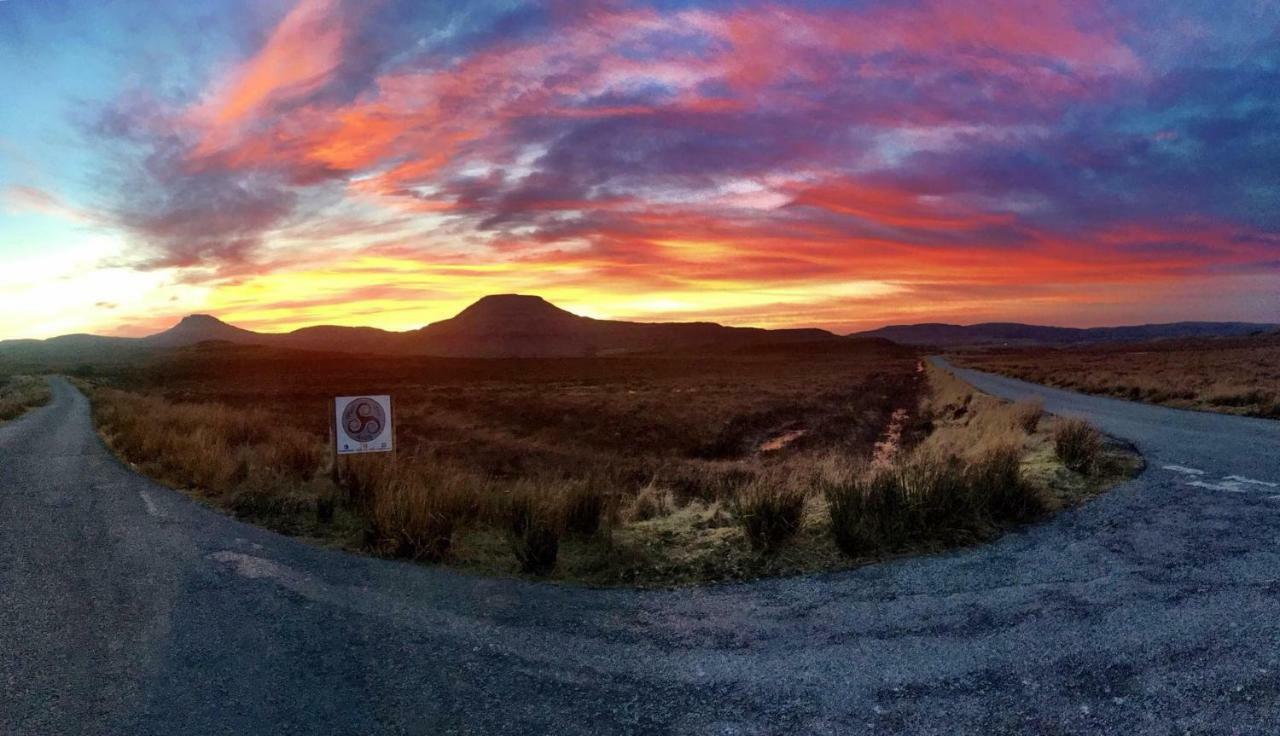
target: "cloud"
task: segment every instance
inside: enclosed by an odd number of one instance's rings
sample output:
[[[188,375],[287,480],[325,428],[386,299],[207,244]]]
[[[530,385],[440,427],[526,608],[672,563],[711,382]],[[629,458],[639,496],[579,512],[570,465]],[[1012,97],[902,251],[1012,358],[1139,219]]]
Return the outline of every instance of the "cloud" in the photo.
[[[78,223],[93,224],[101,222],[101,217],[96,213],[65,201],[56,194],[40,188],[26,185],[11,185],[0,191],[0,200],[9,211],[20,213],[36,213]]]
[[[135,267],[180,270],[191,280],[241,278],[296,267],[310,245],[316,260],[382,252],[427,265],[459,265],[452,273],[479,281],[520,267],[609,290],[697,290],[853,282],[1035,286],[1170,282],[1219,271],[1270,270],[1276,261],[1280,168],[1274,44],[1250,54],[1227,54],[1212,33],[1213,18],[1193,18],[1208,30],[1168,35],[1180,53],[1142,45],[1148,24],[1191,27],[1178,7],[1144,8],[1116,2],[972,2],[965,0],[859,4],[743,2],[657,8],[641,2],[433,8],[398,0],[370,5],[339,0],[298,0],[245,58],[232,60],[191,99],[125,98],[101,116],[96,131],[119,150],[124,187],[109,211],[136,242]],[[360,246],[337,248],[344,235]]]

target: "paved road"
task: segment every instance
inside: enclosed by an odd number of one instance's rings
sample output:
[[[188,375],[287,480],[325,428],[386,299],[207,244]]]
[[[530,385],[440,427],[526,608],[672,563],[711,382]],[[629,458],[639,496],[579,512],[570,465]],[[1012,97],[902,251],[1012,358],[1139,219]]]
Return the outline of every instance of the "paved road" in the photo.
[[[667,592],[598,591],[475,577],[321,550],[229,520],[126,470],[108,455],[91,431],[86,399],[57,379],[52,403],[0,429],[0,734],[614,734],[852,734],[1085,734],[1280,733],[1280,491],[1280,478],[1280,423],[1181,412],[1082,396],[975,373],[973,382],[1000,395],[1042,394],[1050,410],[1085,413],[1109,432],[1135,441],[1150,461],[1146,475],[1093,503],[979,549],[878,565],[844,573]]]

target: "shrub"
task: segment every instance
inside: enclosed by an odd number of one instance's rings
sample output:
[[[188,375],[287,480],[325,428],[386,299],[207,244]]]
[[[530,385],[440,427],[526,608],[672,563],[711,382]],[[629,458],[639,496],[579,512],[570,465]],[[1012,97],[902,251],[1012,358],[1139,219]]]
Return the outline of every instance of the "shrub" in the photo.
[[[1011,445],[991,449],[968,465],[965,472],[965,484],[976,509],[984,512],[996,521],[1021,522],[1031,520],[1043,514],[1047,509],[1044,499],[1038,491],[1023,480],[1021,473],[1020,448]]]
[[[852,474],[841,480],[827,483],[824,491],[832,526],[833,538],[838,548],[848,556],[857,557],[893,547],[900,543],[907,526],[904,519],[907,503],[905,491],[896,468],[891,467],[876,470],[867,475]]]
[[[554,569],[558,555],[562,524],[562,520],[556,500],[543,490],[535,487],[523,487],[515,490],[510,498],[508,512],[508,531],[513,551],[523,573],[537,575],[547,575]]]
[[[1044,512],[1045,504],[1037,490],[1021,479],[1020,448],[1013,444],[990,449],[968,463],[952,455],[919,451],[894,464],[861,474],[851,472],[834,481],[827,480],[824,489],[835,545],[848,556],[856,557],[904,548],[922,540],[951,541],[985,535],[993,524],[1027,521]]]
[[[645,521],[655,518],[668,515],[671,511],[673,504],[673,500],[669,491],[658,488],[655,484],[651,483],[639,491],[632,501],[628,516],[633,521]]]
[[[1062,420],[1054,430],[1054,444],[1056,454],[1069,469],[1086,474],[1093,471],[1102,448],[1102,440],[1100,432],[1085,420],[1077,418]]]
[[[1028,434],[1035,434],[1044,413],[1043,402],[1038,399],[1018,402],[1013,408],[1016,423]]]
[[[601,526],[601,522],[607,515],[608,498],[595,482],[571,482],[561,492],[561,502],[566,532],[588,537],[595,534]]]
[[[366,516],[370,513],[375,500],[393,480],[393,468],[386,458],[379,455],[358,455],[338,458],[340,485],[345,490],[347,502],[360,513]]]
[[[323,460],[325,453],[325,446],[315,437],[301,430],[285,427],[277,431],[263,447],[264,465],[287,476],[309,481],[315,474]]]
[[[895,484],[904,502],[900,520],[890,525],[882,524],[885,536],[898,544],[913,536],[949,536],[957,527],[967,527],[969,519],[973,516],[972,495],[966,487],[963,462],[958,457],[920,451],[890,468],[889,477],[882,482]]]
[[[420,468],[392,478],[376,490],[369,516],[373,542],[378,551],[391,556],[438,562],[448,558],[456,530],[471,517],[479,491],[476,481],[456,471],[427,471]]]
[[[765,553],[774,551],[791,539],[800,528],[803,517],[806,495],[803,491],[776,474],[769,474],[741,489],[735,498],[733,506],[734,512],[752,548]]]

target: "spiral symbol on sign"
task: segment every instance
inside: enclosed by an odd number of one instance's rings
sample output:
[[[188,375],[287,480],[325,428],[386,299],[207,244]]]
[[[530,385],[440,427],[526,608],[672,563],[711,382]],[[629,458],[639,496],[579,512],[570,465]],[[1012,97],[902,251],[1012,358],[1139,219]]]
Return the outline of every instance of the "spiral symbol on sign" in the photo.
[[[383,408],[374,400],[362,397],[351,401],[343,410],[342,421],[344,430],[349,437],[357,442],[368,442],[380,435],[386,423],[386,417]]]

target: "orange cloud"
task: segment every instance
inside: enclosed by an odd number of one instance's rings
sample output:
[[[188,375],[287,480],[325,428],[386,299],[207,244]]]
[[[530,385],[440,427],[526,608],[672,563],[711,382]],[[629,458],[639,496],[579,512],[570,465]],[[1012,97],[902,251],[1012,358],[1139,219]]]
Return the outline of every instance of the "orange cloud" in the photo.
[[[330,77],[340,62],[344,35],[341,19],[337,12],[337,0],[300,0],[275,29],[262,49],[254,56],[238,66],[216,87],[214,92],[191,112],[191,118],[207,128],[197,152],[206,155],[224,147],[235,135],[240,125],[271,103],[300,98],[322,86]]]

